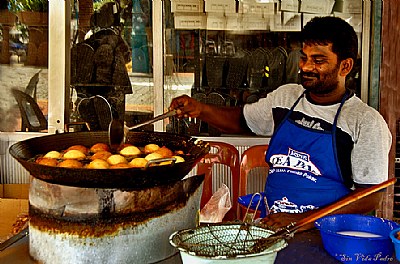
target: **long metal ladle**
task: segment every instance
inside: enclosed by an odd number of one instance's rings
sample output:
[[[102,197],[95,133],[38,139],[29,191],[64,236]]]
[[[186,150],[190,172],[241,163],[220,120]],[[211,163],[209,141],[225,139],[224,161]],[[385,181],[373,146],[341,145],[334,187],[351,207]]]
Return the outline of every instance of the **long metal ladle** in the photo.
[[[122,120],[116,119],[112,119],[109,125],[109,128],[108,133],[110,146],[113,148],[120,146],[125,140],[125,139],[127,132],[138,128],[158,121],[176,115],[176,110],[172,110],[157,116],[152,119],[130,127],[127,127]]]

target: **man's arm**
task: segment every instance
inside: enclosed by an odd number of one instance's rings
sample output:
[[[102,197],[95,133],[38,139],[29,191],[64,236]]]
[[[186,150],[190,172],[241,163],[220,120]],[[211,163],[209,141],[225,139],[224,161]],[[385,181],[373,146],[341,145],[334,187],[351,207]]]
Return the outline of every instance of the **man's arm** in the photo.
[[[365,214],[370,212],[377,208],[379,205],[383,196],[383,192],[377,192],[362,198],[331,213],[332,214]],[[271,227],[276,228],[284,227],[294,222],[297,222],[302,219],[321,209],[317,209],[298,214],[288,213],[279,213],[271,214],[261,220],[261,223]],[[310,229],[314,227],[314,223],[310,223],[299,230],[304,231]],[[359,188],[349,194],[348,196],[352,195],[363,189]],[[339,201],[346,198],[346,196],[339,200]]]
[[[187,117],[198,118],[217,128],[223,132],[228,133],[244,133],[249,132],[249,128],[248,128],[244,119],[243,112],[243,108],[239,107],[223,107],[207,104],[202,103],[186,95],[184,95],[173,99],[170,106],[170,109],[177,109],[177,117]]]

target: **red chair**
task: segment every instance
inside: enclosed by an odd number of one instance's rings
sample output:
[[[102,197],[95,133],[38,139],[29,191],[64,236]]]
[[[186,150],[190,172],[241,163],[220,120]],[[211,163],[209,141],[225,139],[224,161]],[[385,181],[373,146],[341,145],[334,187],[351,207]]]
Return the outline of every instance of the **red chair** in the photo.
[[[248,188],[250,180],[249,176],[254,176],[262,174],[261,177],[268,174],[269,167],[265,160],[265,154],[268,148],[268,145],[255,145],[250,147],[241,154],[240,172],[239,192],[238,197],[251,193],[259,192],[263,191],[265,181],[262,181],[261,185],[258,190],[253,189],[251,190]],[[239,203],[238,205],[239,209],[238,217],[239,216],[241,221],[243,219],[248,208]],[[256,168],[265,168],[255,173],[249,173]],[[249,213],[254,214],[254,210],[249,209]],[[255,218],[259,217],[260,213],[261,212],[257,212]]]
[[[236,147],[230,144],[222,142],[207,142],[210,144],[211,150],[197,165],[197,174],[205,174],[205,178],[203,186],[203,190],[201,199],[200,208],[203,208],[204,206],[209,200],[213,194],[213,183],[220,175],[213,175],[213,165],[217,164],[221,164],[225,165],[230,168],[231,176],[231,185],[230,192],[232,203],[232,207],[225,216],[224,221],[232,221],[237,219],[239,184],[239,161],[240,155]],[[230,185],[225,182],[228,187]],[[218,188],[221,186],[217,186]]]

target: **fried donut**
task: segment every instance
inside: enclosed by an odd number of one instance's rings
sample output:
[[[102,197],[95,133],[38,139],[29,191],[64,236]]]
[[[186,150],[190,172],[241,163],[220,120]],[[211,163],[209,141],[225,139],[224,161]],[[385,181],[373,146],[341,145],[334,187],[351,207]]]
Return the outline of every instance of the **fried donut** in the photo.
[[[164,146],[160,148],[153,152],[154,153],[158,153],[162,155],[162,157],[167,158],[171,157],[175,154],[170,149]]]
[[[91,160],[100,159],[104,160],[106,161],[112,154],[111,152],[105,151],[99,151],[97,152],[90,157]]]
[[[175,163],[185,162],[183,161],[185,161],[183,157],[175,155],[176,156],[173,156],[171,157],[176,159]]]
[[[125,148],[121,149],[120,154],[124,156],[129,157],[140,155],[141,153],[140,149],[135,146],[131,145],[133,146],[126,146]]]
[[[65,159],[72,159],[81,160],[86,158],[86,155],[80,151],[79,150],[71,149],[73,150],[69,150],[65,153],[64,154],[62,158]]]
[[[111,166],[109,164],[106,160],[100,159],[95,159],[93,160],[88,164],[86,168],[95,169],[107,169]]]
[[[133,159],[129,162],[129,166],[135,168],[141,168],[145,167],[148,161],[144,158],[135,158]]]
[[[107,162],[111,165],[115,165],[121,163],[125,163],[127,164],[128,162],[124,156],[117,154],[113,154],[115,155],[111,155],[107,160]]]
[[[87,155],[89,151],[88,148],[82,145],[72,145],[74,146],[70,146],[66,151],[67,152],[71,150],[77,150],[81,152],[86,155]]]
[[[67,159],[63,161],[58,164],[58,167],[71,168],[82,168],[83,166],[83,164],[79,161],[75,159]]]
[[[181,150],[176,150],[175,153],[175,155],[184,155],[184,152]]]
[[[157,144],[147,144],[144,148],[145,155],[146,154],[148,154],[154,152],[160,148]]]
[[[149,161],[151,160],[164,158],[163,157],[161,154],[157,153],[151,153],[145,156],[146,161],[147,160]]]
[[[92,145],[89,150],[92,153],[96,153],[102,151],[106,151],[110,152],[110,148],[107,144],[103,143],[95,143],[97,144]]]
[[[44,159],[45,158],[60,159],[62,156],[62,154],[60,152],[56,151],[51,151],[47,153],[44,155]]]
[[[52,166],[57,166],[58,162],[57,160],[58,159],[52,158],[41,157],[36,160],[36,163],[43,165]]]

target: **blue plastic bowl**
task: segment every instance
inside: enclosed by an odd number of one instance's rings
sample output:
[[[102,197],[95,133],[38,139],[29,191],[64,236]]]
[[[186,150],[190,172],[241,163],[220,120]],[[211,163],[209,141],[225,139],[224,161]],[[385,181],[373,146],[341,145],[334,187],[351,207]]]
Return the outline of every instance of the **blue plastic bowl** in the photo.
[[[397,228],[390,232],[390,237],[394,245],[395,251],[396,259],[400,261],[400,238],[397,234],[400,232],[400,228]]]
[[[319,219],[315,222],[315,226],[319,229],[325,250],[332,256],[343,263],[387,263],[393,260],[394,246],[389,236],[392,230],[400,227],[400,225],[392,221],[372,216],[353,214],[337,214],[324,217]],[[362,237],[358,235],[346,235],[337,233],[342,231],[355,232],[363,232],[371,234],[379,235],[379,237]]]

